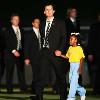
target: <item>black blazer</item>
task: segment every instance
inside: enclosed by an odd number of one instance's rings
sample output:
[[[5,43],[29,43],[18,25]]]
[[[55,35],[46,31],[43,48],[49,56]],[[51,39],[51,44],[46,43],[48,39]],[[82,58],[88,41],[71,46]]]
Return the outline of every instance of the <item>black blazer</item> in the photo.
[[[27,59],[27,58],[31,60],[36,59],[37,56],[38,58],[40,50],[39,49],[39,41],[33,29],[31,29],[31,30],[26,32],[24,36],[24,51],[25,59]]]
[[[76,27],[71,20],[69,19],[71,18],[67,18],[66,21],[66,27],[68,38],[71,34],[72,33],[77,32],[75,33],[80,33],[80,23],[78,19],[76,17]]]
[[[10,28],[6,29],[4,35],[5,33],[5,53],[7,58],[11,58],[9,57],[13,55],[12,53],[12,50],[15,50],[13,49],[17,50],[17,38],[13,28],[12,29],[12,25]],[[22,48],[23,50],[23,31],[20,27],[21,36]]]
[[[4,38],[5,40],[4,36],[4,33],[1,26],[0,27],[0,52],[4,51],[5,47],[5,43]]]
[[[54,19],[51,26],[49,36],[48,35],[49,43],[49,48],[51,52],[55,52],[53,51],[58,50],[64,51],[66,46],[66,34],[65,23],[62,21],[54,18]],[[41,27],[41,31],[42,43],[42,47],[43,45],[43,39],[45,35],[45,30],[46,20],[42,22]]]

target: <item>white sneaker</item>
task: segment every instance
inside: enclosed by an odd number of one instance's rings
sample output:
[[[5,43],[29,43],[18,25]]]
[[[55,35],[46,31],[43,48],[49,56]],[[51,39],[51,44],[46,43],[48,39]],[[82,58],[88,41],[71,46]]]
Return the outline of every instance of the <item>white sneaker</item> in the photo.
[[[86,96],[84,95],[85,96],[81,96],[81,100],[85,100]]]
[[[66,100],[75,100],[75,98],[69,98]]]

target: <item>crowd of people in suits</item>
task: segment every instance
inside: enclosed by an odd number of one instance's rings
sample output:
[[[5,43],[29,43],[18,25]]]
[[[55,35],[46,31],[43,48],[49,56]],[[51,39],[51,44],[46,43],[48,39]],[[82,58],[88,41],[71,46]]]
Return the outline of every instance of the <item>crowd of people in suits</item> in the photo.
[[[69,67],[69,63],[63,58],[55,56],[55,51],[60,50],[64,56],[66,53],[69,46],[69,38],[71,34],[71,33],[80,33],[80,21],[77,17],[77,9],[73,8],[68,9],[67,14],[67,19],[64,21],[55,18],[54,14],[55,10],[52,4],[46,4],[44,8],[44,13],[46,17],[46,19],[40,22],[40,19],[36,18],[35,17],[32,21],[32,26],[30,30],[26,32],[20,26],[20,16],[17,14],[12,14],[11,17],[10,22],[11,20],[11,26],[4,31],[0,31],[0,83],[0,88],[1,86],[1,80],[5,69],[6,71],[6,83],[7,93],[13,93],[13,77],[15,64],[16,64],[18,79],[21,92],[22,91],[27,91],[27,86],[25,80],[25,73],[24,64],[28,65],[31,64],[32,68],[33,75],[32,88],[33,89],[35,94],[36,94],[36,97],[31,97],[32,100],[43,100],[43,90],[46,85],[49,84],[47,80],[49,78],[49,74],[52,68],[54,72],[56,77],[56,81],[53,87],[60,95],[60,100],[66,100],[67,96],[67,90],[66,73],[68,73]],[[99,41],[100,35],[99,37],[100,30],[99,25],[100,27],[100,21],[99,19],[98,23],[92,25],[91,27],[91,31],[89,35],[88,52],[89,65],[91,66],[92,62],[96,64],[96,71],[95,82],[93,87],[95,94],[100,93],[100,87],[99,85],[100,81],[98,76],[100,76],[100,66],[99,68],[100,52]],[[79,80],[79,84],[82,84],[82,79],[81,74]],[[80,34],[78,36],[80,43],[81,46],[81,39]]]

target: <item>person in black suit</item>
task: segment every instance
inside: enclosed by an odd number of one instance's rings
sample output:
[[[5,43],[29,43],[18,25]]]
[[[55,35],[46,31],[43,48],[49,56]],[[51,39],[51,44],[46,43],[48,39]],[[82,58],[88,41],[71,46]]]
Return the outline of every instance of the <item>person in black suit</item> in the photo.
[[[72,34],[70,33],[80,33],[80,22],[78,18],[77,17],[77,10],[74,8],[69,8],[67,11],[67,15],[66,24],[67,35],[68,37]]]
[[[93,92],[95,95],[99,94],[100,96],[100,76],[99,78],[100,74],[100,47],[99,43],[100,37],[100,13],[98,16],[98,22],[95,23],[91,25],[90,32],[88,38],[88,47],[87,45],[88,49],[88,59],[91,65],[89,67],[91,68],[89,68],[91,72],[93,68],[94,70],[94,75],[92,80],[93,84]],[[94,63],[95,66],[93,66]],[[92,72],[91,74],[93,74]]]
[[[25,91],[27,87],[26,88],[25,80],[24,65],[23,46],[23,35],[24,35],[22,30],[19,26],[20,19],[19,16],[20,15],[14,14],[11,17],[11,24],[12,24],[5,32],[5,42],[6,46],[5,53],[5,58],[6,74],[7,90],[8,93],[12,93],[13,91],[13,86],[12,82],[13,80],[13,76],[15,64],[16,64],[17,70],[18,79],[20,86],[21,91]]]
[[[24,48],[25,60],[25,64],[28,65],[30,63],[32,66],[33,78],[32,85],[33,93],[35,89],[35,85],[38,78],[39,66],[40,51],[41,49],[41,37],[39,29],[40,24],[40,20],[38,18],[34,18],[36,19],[33,19],[32,23],[32,27],[31,30],[30,30],[25,34],[24,41]]]
[[[47,75],[49,72],[49,67],[52,67],[54,69],[56,76],[57,80],[59,81],[60,95],[60,100],[66,100],[67,95],[66,91],[67,92],[66,76],[64,72],[64,67],[62,66],[62,62],[63,62],[62,58],[56,57],[55,55],[55,51],[58,50],[62,50],[60,51],[64,52],[66,44],[66,36],[65,23],[63,21],[59,20],[54,17],[54,12],[55,12],[54,8],[52,4],[49,4],[45,5],[44,15],[45,14],[46,16],[46,20],[41,23],[41,29],[40,27],[41,32],[42,46],[41,54],[40,65],[40,80],[37,82],[36,87],[36,100],[43,100],[43,91],[45,84],[46,86],[45,82]],[[57,51],[58,53],[60,52],[58,51]],[[31,99],[34,100],[34,99],[35,98]]]
[[[4,38],[4,34],[2,33],[4,33],[1,26],[0,27],[0,89],[1,87],[1,81],[4,74],[5,69],[4,58],[4,51],[5,47]]]

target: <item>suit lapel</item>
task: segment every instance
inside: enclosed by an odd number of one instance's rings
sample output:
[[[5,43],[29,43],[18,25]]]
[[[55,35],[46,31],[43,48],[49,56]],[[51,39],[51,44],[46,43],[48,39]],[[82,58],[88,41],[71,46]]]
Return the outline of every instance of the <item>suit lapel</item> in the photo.
[[[32,36],[38,40],[38,39],[34,30],[32,28],[31,32],[32,30],[31,34],[32,32]]]
[[[54,17],[52,24],[51,25],[50,32],[48,33],[52,33],[53,29],[55,29],[54,25],[55,27],[55,19]]]

